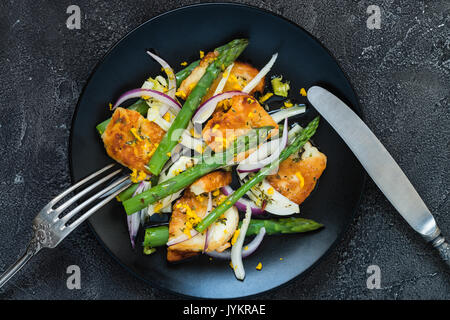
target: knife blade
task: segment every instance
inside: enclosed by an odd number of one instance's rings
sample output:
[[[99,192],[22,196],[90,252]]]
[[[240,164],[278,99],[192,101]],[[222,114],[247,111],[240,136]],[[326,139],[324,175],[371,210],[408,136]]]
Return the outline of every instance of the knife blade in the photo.
[[[393,158],[374,134],[355,112],[337,97],[322,87],[314,86],[307,91],[307,98],[312,105],[337,132],[355,155],[375,183],[395,208],[415,231],[419,233],[437,249],[445,262],[450,266],[450,247],[441,233],[433,216],[407,177]]]

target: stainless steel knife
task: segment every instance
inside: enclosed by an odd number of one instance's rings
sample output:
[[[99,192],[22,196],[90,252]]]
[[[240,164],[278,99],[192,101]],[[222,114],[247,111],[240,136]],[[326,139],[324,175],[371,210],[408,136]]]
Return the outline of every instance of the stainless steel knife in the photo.
[[[407,177],[386,149],[363,121],[359,118],[357,114],[338,98],[324,88],[317,86],[313,86],[307,92],[307,98],[314,107],[336,131],[353,152],[372,179],[387,198],[414,230],[420,234],[438,250],[443,260],[450,266],[450,246],[442,235],[433,216]]]

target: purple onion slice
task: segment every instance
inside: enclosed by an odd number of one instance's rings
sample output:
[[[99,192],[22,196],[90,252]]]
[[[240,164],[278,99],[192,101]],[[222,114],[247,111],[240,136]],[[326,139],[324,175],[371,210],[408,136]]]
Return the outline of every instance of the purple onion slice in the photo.
[[[143,96],[148,96],[156,99],[164,104],[168,105],[178,113],[181,108],[180,104],[175,100],[169,96],[156,90],[139,88],[137,89],[133,89],[128,91],[121,95],[117,101],[112,108],[112,110],[116,109],[120,105],[127,100],[134,98],[139,98]]]
[[[139,211],[127,216],[127,222],[129,234],[132,247],[133,249],[135,246],[135,241],[141,222],[141,211]],[[141,181],[140,183],[133,194],[133,197],[138,194],[143,192],[148,186],[149,182],[145,181]],[[142,210],[146,210],[146,207],[145,209]]]
[[[191,237],[185,234],[184,233],[167,242],[167,246],[169,247],[179,243],[181,243],[190,239],[193,237],[197,236],[199,233],[193,229],[189,231],[191,232],[190,233]]]
[[[256,205],[253,201],[248,200],[244,198],[240,198],[234,205],[236,206],[239,211],[245,212],[247,208],[247,205],[249,205],[251,209],[253,215],[259,215],[264,213],[266,211]],[[234,191],[230,186],[226,186],[221,188],[222,193],[223,193],[227,196],[231,195]]]
[[[266,231],[264,227],[262,227],[259,231],[259,232],[255,237],[249,244],[245,246],[243,251],[242,252],[242,258],[246,258],[247,257],[254,253],[258,248],[262,242],[263,239],[266,233]],[[230,260],[231,258],[231,252],[230,250],[226,250],[222,252],[213,251],[209,252],[206,252],[207,255],[211,257],[219,259]]]

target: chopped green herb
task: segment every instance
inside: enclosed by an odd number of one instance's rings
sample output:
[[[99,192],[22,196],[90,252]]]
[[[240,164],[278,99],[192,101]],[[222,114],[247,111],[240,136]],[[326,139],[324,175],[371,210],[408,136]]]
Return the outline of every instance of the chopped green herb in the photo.
[[[282,81],[282,77],[281,76],[272,79],[271,82],[273,89],[274,94],[275,94],[279,96],[287,97],[288,96],[288,92],[290,88],[289,82],[287,80],[284,84]]]

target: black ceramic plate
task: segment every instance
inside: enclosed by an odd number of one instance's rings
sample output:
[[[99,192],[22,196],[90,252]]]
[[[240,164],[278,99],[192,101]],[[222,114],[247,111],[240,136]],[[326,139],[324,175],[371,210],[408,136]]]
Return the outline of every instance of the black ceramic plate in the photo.
[[[70,150],[72,176],[74,182],[112,162],[105,152],[101,141],[95,129],[95,125],[112,115],[106,106],[117,99],[125,90],[140,87],[146,77],[160,73],[160,66],[147,56],[146,50],[152,48],[178,71],[182,61],[192,61],[198,59],[199,50],[207,51],[238,37],[248,38],[251,42],[240,58],[260,68],[268,61],[274,52],[280,53],[270,74],[282,74],[290,83],[294,97],[301,101],[306,101],[299,93],[300,88],[321,85],[331,90],[358,112],[357,99],[348,80],[329,52],[312,36],[296,25],[269,12],[251,7],[233,4],[209,4],[186,7],[172,11],[152,19],[135,29],[112,48],[94,70],[80,98],[73,120]],[[105,207],[88,220],[100,240],[111,254],[128,270],[151,285],[184,295],[207,298],[233,298],[254,295],[277,287],[304,273],[322,258],[345,232],[358,202],[363,185],[365,174],[356,159],[340,138],[323,119],[313,140],[328,157],[328,166],[314,192],[301,206],[302,216],[324,223],[325,228],[317,232],[303,234],[266,237],[256,253],[244,261],[246,276],[244,281],[237,281],[227,261],[210,261],[205,255],[178,265],[169,265],[165,260],[166,248],[161,248],[150,257],[142,254],[142,248],[131,250],[123,207],[115,201]],[[310,106],[309,111],[297,120],[304,125],[318,113]],[[259,261],[264,266],[260,272],[255,269]]]

